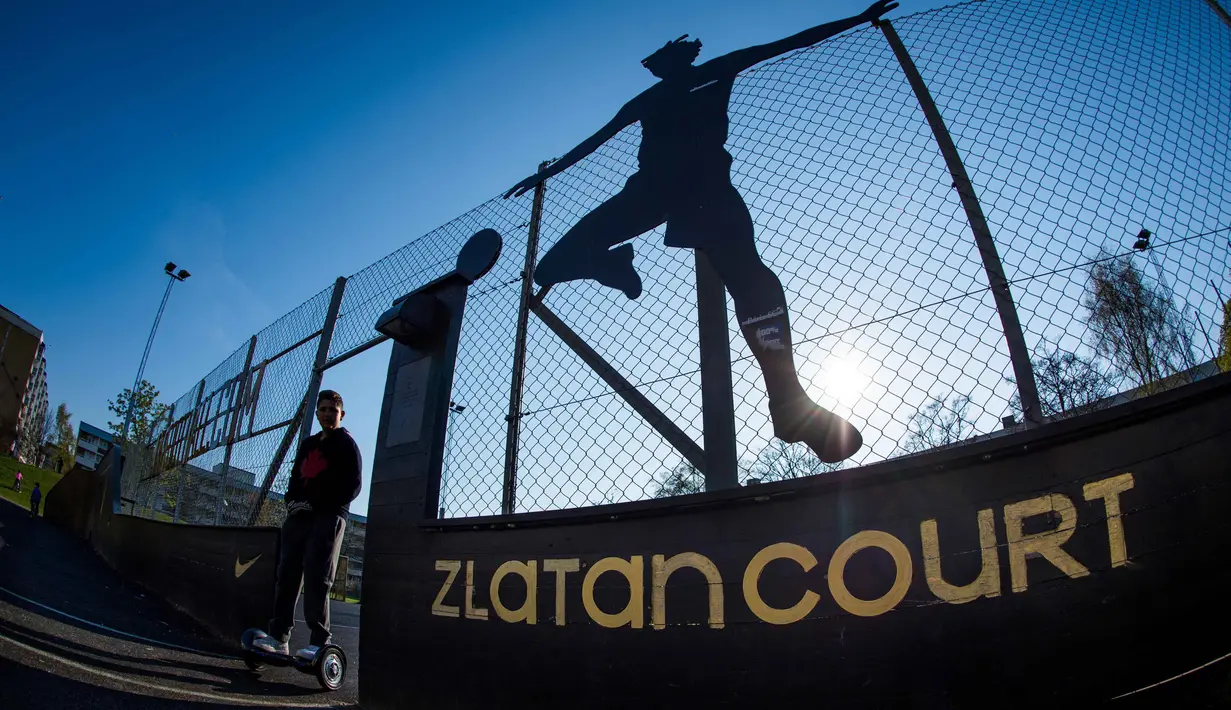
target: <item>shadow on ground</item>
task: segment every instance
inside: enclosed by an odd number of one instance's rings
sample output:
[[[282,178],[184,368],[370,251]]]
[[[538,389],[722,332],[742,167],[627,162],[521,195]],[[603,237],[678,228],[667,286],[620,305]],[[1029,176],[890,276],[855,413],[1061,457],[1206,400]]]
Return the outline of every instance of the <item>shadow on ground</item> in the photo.
[[[259,674],[249,671],[237,653],[237,643],[214,638],[207,630],[157,597],[122,579],[84,542],[15,506],[0,500],[0,680],[5,708],[122,708],[126,710],[208,707],[308,707],[354,706],[357,696],[358,656],[358,605],[333,603],[334,641],[345,649],[349,661],[346,683],[336,694],[322,691],[314,677],[289,668],[267,668]],[[307,631],[300,622],[291,641],[293,649],[307,644]]]

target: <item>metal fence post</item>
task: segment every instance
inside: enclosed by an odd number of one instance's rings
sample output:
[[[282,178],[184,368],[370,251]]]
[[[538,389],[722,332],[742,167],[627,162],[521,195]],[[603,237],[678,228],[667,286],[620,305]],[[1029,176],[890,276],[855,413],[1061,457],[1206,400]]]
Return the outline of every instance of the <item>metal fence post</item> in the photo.
[[[877,23],[887,39],[908,80],[932,131],[949,170],[967,216],[989,283],[1002,325],[1025,419],[1028,425],[1041,423],[1042,419],[1036,382],[1021,326],[1003,267],[980,204],[955,144],[921,75],[896,31],[888,20],[882,20]]]
[[[183,465],[188,463],[184,460],[179,467],[177,486],[177,493],[175,510],[173,522],[178,523],[181,517],[181,510],[183,506],[183,484],[184,474]],[[198,389],[198,393],[192,410],[194,418],[195,417],[202,403],[205,385],[204,377],[200,382]],[[186,439],[191,434],[187,431],[184,435]]]
[[[180,522],[180,515],[182,507],[183,488],[184,470],[182,466],[177,471],[177,481],[176,502],[173,519],[174,524]]]
[[[728,319],[724,285],[706,256],[701,251],[695,251],[695,273],[697,300],[699,353],[700,357],[703,435],[705,466],[705,489],[709,491],[738,487],[736,439]]]
[[[1206,0],[1207,4],[1214,10],[1228,27],[1231,27],[1231,17],[1226,10],[1217,0]]]
[[[546,180],[536,185],[533,200],[526,247],[515,339],[513,369],[508,414],[506,418],[507,426],[504,477],[501,510],[502,514],[513,514],[516,508],[516,483],[524,377],[528,324],[531,300],[533,296],[533,276],[536,263],[542,212],[545,196]],[[553,161],[544,161],[539,166],[540,173]]]
[[[346,277],[338,277],[335,281],[328,310],[322,330],[306,396],[307,405],[304,411],[299,436],[300,445],[309,436],[315,412],[316,399],[319,393],[336,323],[347,281]]]
[[[220,525],[231,458],[235,436],[241,419],[240,414],[247,390],[247,381],[251,371],[251,366],[257,342],[257,336],[253,334],[251,338],[243,369],[235,384],[235,393],[231,399],[228,420],[227,437],[221,476],[219,486],[219,494],[216,509],[215,525]]]
[[[273,460],[267,470],[259,493],[249,514],[247,526],[255,526],[274,482],[295,437],[296,431],[295,422],[301,419],[306,408],[307,400],[305,394],[305,399],[301,401],[289,424]]]

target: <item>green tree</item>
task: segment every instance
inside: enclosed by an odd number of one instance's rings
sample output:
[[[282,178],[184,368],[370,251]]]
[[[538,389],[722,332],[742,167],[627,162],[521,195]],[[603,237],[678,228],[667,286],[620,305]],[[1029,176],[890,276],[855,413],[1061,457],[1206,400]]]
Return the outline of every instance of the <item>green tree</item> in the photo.
[[[152,444],[159,422],[171,407],[158,401],[160,393],[152,384],[143,379],[137,388],[135,396],[132,389],[126,388],[113,400],[108,400],[108,409],[117,417],[117,421],[108,421],[107,424],[117,443],[127,443],[131,442],[146,445]],[[133,416],[127,439],[123,437],[123,424],[127,415],[130,401],[134,404]]]
[[[66,403],[62,402],[57,408],[55,430],[58,465],[57,470],[61,473],[67,473],[74,466],[76,449],[76,439],[71,420],[71,414]]]
[[[122,448],[124,459],[121,487],[121,496],[150,507],[154,496],[160,489],[153,480],[160,472],[153,470],[154,465],[153,446],[160,422],[171,408],[158,401],[159,391],[148,381],[142,379],[135,392],[127,387],[113,400],[108,400],[108,409],[116,416],[116,420],[106,422],[111,431],[116,445]],[[134,405],[127,438],[123,434],[123,426],[130,402]]]

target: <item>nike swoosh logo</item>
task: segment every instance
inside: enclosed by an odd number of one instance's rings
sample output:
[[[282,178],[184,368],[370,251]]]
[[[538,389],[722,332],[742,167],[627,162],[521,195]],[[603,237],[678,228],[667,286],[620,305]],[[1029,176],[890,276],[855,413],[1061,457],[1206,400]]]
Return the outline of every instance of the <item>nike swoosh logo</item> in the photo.
[[[235,564],[235,576],[237,579],[243,575],[261,556],[259,553],[258,555],[245,563],[240,563],[238,556],[237,556]]]

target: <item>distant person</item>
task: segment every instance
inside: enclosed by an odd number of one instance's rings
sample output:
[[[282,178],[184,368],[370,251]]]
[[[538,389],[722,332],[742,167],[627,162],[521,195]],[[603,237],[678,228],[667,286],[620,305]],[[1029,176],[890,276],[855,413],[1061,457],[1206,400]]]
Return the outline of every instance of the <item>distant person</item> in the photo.
[[[39,482],[36,482],[30,496],[30,508],[32,516],[39,516],[39,509],[42,497],[42,494]]]
[[[737,74],[759,63],[813,44],[867,22],[874,22],[898,5],[891,0],[878,0],[859,15],[817,26],[778,41],[735,51],[694,66],[702,44],[683,35],[642,60],[643,66],[661,80],[625,104],[608,124],[555,162],[511,188],[504,197],[522,194],[585,157],[626,127],[640,121],[641,131],[637,173],[628,178],[622,190],[579,220],[538,262],[533,279],[543,287],[574,280],[594,280],[635,300],[642,291],[642,279],[633,266],[633,246],[623,243],[664,224],[666,246],[697,249],[705,254],[731,296],[743,335],[762,369],[775,435],[787,442],[805,442],[823,462],[837,462],[852,456],[862,446],[862,436],[849,422],[814,403],[801,384],[794,365],[788,309],[780,280],[758,255],[750,211],[729,177],[733,159],[724,146],[729,136],[728,104]]]
[[[14,491],[20,492],[22,484],[23,478],[22,473],[18,469],[15,474]]]
[[[254,642],[255,647],[271,653],[288,654],[295,609],[302,585],[305,618],[311,634],[310,645],[296,652],[299,657],[310,659],[331,639],[328,593],[333,583],[350,504],[361,491],[361,452],[347,430],[339,425],[344,417],[343,399],[337,392],[326,390],[319,393],[316,415],[322,431],[305,440],[298,450],[285,499],[288,513],[281,531],[281,555],[278,563],[274,613],[267,636]]]

